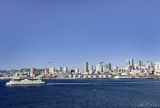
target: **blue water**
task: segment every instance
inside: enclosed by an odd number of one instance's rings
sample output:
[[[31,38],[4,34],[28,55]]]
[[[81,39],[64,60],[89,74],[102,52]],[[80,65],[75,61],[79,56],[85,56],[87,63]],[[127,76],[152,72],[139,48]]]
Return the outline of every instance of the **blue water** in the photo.
[[[40,86],[29,86],[21,87],[23,86],[15,87],[6,87],[5,84],[6,81],[0,81],[0,108],[160,108],[160,80],[145,80],[135,79],[115,80],[111,80],[107,79],[105,80],[48,80],[46,85]]]

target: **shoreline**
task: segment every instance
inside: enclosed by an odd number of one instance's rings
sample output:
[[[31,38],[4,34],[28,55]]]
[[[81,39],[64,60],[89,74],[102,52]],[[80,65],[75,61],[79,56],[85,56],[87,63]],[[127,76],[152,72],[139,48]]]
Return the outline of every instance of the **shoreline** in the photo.
[[[156,80],[160,80],[160,78],[146,77],[144,78],[42,78],[42,80],[121,80],[125,79],[123,80],[128,79],[135,80],[139,79],[143,79]],[[12,80],[12,78],[0,78],[0,80]],[[21,80],[23,79],[18,79]],[[28,79],[30,79],[29,77]]]

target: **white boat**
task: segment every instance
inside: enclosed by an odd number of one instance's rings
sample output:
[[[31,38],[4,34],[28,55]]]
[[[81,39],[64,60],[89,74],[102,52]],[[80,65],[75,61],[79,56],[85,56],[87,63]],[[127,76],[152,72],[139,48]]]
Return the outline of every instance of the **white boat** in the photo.
[[[45,82],[39,79],[33,80],[25,79],[21,80],[17,80],[13,79],[6,83],[6,86],[12,86],[16,85],[14,86],[19,85],[40,85],[45,84]]]

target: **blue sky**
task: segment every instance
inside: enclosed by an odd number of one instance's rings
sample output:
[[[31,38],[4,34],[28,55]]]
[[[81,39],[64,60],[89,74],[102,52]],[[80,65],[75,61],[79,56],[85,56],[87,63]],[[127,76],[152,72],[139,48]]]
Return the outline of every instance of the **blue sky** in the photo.
[[[86,60],[93,64],[97,63],[101,61],[107,62],[111,62],[118,65],[123,65],[125,60],[132,57],[136,59],[149,60],[158,60],[160,55],[160,13],[159,15],[160,7],[160,0],[88,0],[1,0],[0,3],[0,69],[7,69],[27,67],[46,67],[49,65],[46,63],[50,60],[53,61],[53,65],[57,66],[62,65],[66,65],[72,68],[77,67],[82,68]]]

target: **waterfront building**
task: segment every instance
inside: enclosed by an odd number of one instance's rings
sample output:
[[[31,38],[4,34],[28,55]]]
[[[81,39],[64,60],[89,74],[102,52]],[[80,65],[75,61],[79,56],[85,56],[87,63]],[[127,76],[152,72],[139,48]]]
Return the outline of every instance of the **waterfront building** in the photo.
[[[110,78],[113,76],[111,75],[106,76],[109,78]]]
[[[83,75],[84,80],[86,78],[88,78],[87,75]]]
[[[98,71],[94,71],[94,75],[95,73],[96,75],[100,73]]]
[[[72,75],[70,75],[67,77],[71,79],[72,77]]]
[[[98,78],[103,78],[103,75],[98,75]]]
[[[90,75],[88,75],[88,78],[92,78],[92,76]]]
[[[73,75],[73,79],[76,79],[76,75]]]
[[[103,75],[103,78],[107,78],[107,76],[105,75]]]
[[[77,78],[81,78],[81,74],[80,76],[79,74]]]
[[[89,75],[92,75],[93,73],[93,71],[89,71]]]
[[[97,75],[93,75],[93,78],[97,78]]]

